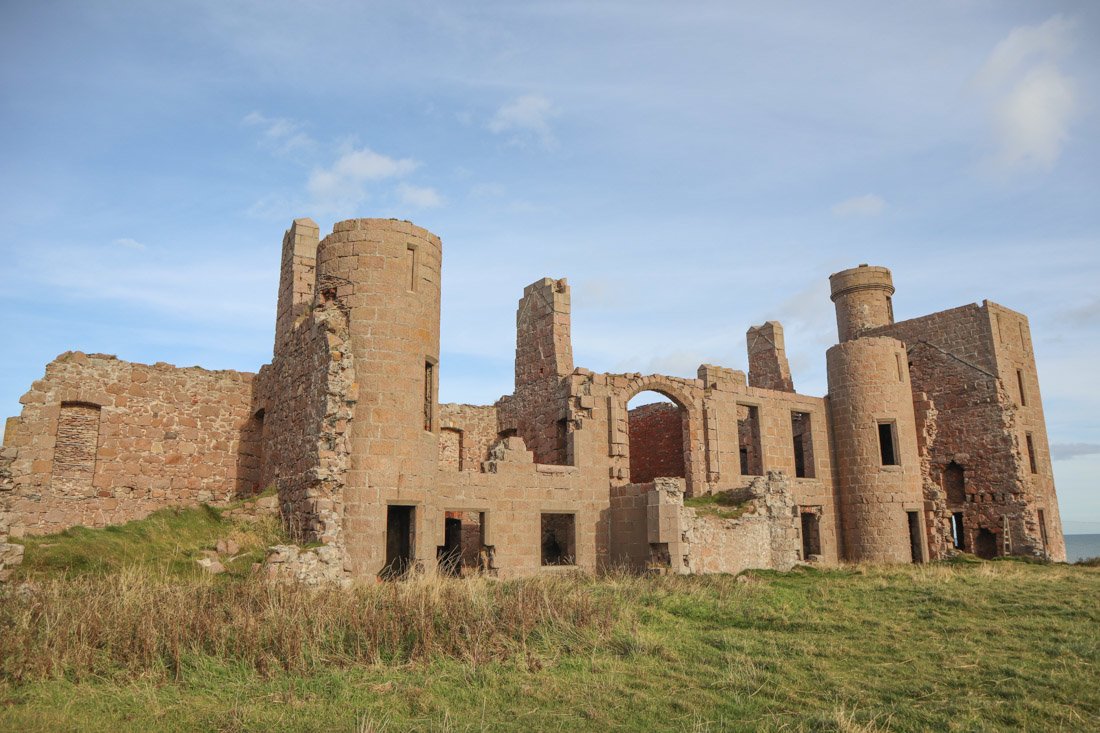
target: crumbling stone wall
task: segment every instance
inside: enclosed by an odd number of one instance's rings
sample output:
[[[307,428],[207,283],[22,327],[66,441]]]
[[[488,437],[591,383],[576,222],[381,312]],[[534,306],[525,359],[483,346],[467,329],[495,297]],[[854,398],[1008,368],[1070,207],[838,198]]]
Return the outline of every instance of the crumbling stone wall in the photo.
[[[801,541],[800,526],[789,479],[779,472],[769,472],[767,476],[756,477],[741,491],[745,500],[740,516],[727,518],[710,509],[684,506],[684,482],[680,479],[660,478],[646,484],[631,484],[615,488],[611,506],[612,528],[615,533],[612,553],[613,561],[638,569],[661,570],[677,573],[737,573],[747,569],[788,569],[800,560]]]
[[[640,406],[629,411],[628,415],[630,448],[630,475],[632,483],[647,483],[658,477],[681,477],[685,476],[684,457],[683,414],[679,407],[670,403],[659,402]]]
[[[56,532],[74,525],[103,526],[140,518],[163,506],[223,502],[254,490],[253,474],[239,459],[242,436],[249,426],[253,374],[126,362],[109,355],[66,352],[48,365],[45,374],[21,400],[24,406],[18,421],[9,421],[4,443],[10,455],[10,490],[0,492],[0,512],[14,535]]]
[[[1064,543],[1053,485],[1045,427],[1026,318],[1019,314],[987,301],[904,321],[867,333],[888,334],[905,341],[916,403],[927,429],[935,428],[928,441],[923,471],[928,513],[930,551],[933,557],[943,557],[953,551],[950,522],[952,513],[960,511],[964,514],[963,550],[975,552],[978,533],[984,530],[995,537],[997,554],[1047,554],[1055,559],[1064,558]],[[961,505],[949,505],[944,487],[944,470],[953,463],[965,470],[965,502]],[[1037,473],[1031,474],[1026,435],[1032,435]],[[1044,548],[1037,510],[1043,508],[1048,542]],[[1022,397],[1019,388],[1022,381],[1025,391]]]
[[[448,466],[455,470],[480,471],[481,464],[488,459],[491,446],[499,440],[499,423],[496,405],[481,406],[453,404],[439,404],[440,426],[440,466]],[[445,435],[443,431],[453,431],[453,435]]]
[[[569,396],[567,377],[574,371],[570,332],[570,293],[567,281],[545,278],[526,287],[517,310],[517,338],[514,393],[498,402],[501,431],[519,435],[534,454],[536,464],[571,465],[569,413],[566,406]]]
[[[262,411],[264,418],[261,485],[277,487],[283,517],[293,538],[302,542],[336,543],[340,535],[344,505],[344,487],[350,447],[347,439],[358,392],[355,382],[354,356],[348,346],[348,317],[328,291],[321,291],[312,307],[288,334],[282,350],[260,373],[252,414]]]

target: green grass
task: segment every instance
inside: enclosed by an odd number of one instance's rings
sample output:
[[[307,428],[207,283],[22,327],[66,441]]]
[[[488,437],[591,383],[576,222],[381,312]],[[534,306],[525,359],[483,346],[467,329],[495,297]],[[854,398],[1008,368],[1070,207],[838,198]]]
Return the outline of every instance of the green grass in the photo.
[[[243,550],[231,563],[224,559],[228,572],[236,574],[247,572],[253,563],[264,559],[266,546],[285,541],[277,517],[262,517],[253,522],[235,521],[223,518],[223,510],[204,505],[196,508],[170,508],[157,511],[145,519],[99,529],[74,527],[57,534],[14,540],[25,545],[25,558],[17,578],[109,573],[136,566],[163,571],[173,575],[193,575],[202,572],[196,562],[204,550],[211,550],[220,538],[233,538]]]
[[[512,581],[430,579],[338,590],[269,589],[252,578],[165,577],[155,563],[118,573],[88,573],[73,579],[30,573],[39,590],[0,597],[0,730],[164,731],[185,730],[258,731],[576,731],[709,731],[742,730],[907,731],[1100,730],[1100,568],[976,561],[923,566],[851,567],[697,577],[561,576]],[[45,655],[57,663],[52,667],[35,662]],[[104,612],[116,598],[116,614]]]
[[[752,497],[743,490],[726,490],[725,491],[685,498],[684,505],[695,509],[699,515],[715,516],[722,519],[734,519],[739,518],[753,509]]]

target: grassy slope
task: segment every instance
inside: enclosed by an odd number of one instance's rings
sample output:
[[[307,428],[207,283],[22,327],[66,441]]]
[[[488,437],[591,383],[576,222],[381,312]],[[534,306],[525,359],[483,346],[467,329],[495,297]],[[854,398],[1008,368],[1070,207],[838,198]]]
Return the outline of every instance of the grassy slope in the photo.
[[[995,562],[894,568],[851,568],[823,572],[755,573],[740,581],[730,577],[574,579],[561,592],[589,594],[612,603],[619,620],[610,632],[569,634],[567,629],[548,627],[511,655],[480,664],[444,657],[396,665],[320,664],[309,673],[257,672],[254,666],[231,658],[192,654],[185,659],[179,681],[153,673],[22,682],[0,679],[0,730],[425,730],[958,730],[1100,730],[1100,569]],[[472,597],[491,597],[498,584],[475,580]],[[218,583],[245,583],[220,577]]]

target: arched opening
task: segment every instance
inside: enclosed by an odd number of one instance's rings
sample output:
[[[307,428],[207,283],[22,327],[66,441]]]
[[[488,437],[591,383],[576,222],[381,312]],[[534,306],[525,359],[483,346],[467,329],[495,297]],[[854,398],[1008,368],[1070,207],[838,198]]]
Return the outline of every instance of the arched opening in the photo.
[[[649,390],[637,393],[627,404],[630,483],[647,483],[658,477],[686,478],[686,458],[687,412],[684,407],[660,392]]]

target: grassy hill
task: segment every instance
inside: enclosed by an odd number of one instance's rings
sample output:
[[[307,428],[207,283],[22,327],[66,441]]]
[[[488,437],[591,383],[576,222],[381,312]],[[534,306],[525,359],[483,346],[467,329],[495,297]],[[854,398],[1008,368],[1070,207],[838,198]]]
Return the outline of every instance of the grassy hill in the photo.
[[[703,577],[551,576],[518,581],[421,579],[341,590],[272,586],[248,571],[264,544],[279,539],[274,522],[246,523],[228,519],[215,510],[168,511],[114,530],[75,530],[29,542],[21,578],[0,594],[0,730],[451,731],[690,730],[1098,730],[1100,720],[1100,568],[998,561],[887,568],[864,567]],[[197,572],[194,561],[217,540],[232,536],[243,548],[224,576]]]

